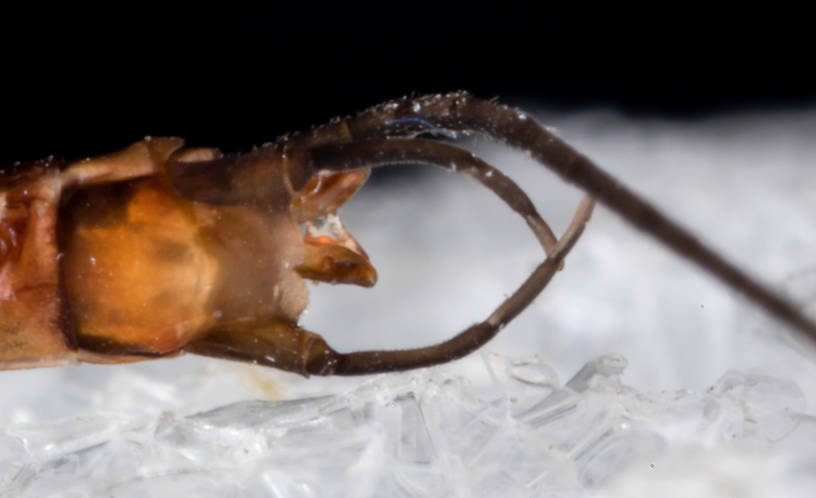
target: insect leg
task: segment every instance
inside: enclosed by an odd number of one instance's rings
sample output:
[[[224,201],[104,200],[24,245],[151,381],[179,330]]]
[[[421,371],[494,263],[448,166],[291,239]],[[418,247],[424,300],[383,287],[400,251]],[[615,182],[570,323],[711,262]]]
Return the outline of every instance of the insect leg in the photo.
[[[278,320],[267,323],[245,322],[214,330],[203,337],[184,346],[183,351],[200,355],[233,360],[238,360],[268,366],[301,374],[330,375],[341,355],[330,348],[322,337],[299,327],[295,324],[287,321]]]
[[[532,302],[563,264],[563,260],[578,239],[592,212],[594,201],[589,195],[580,204],[569,228],[560,240],[556,240],[523,191],[508,178],[467,151],[443,143],[418,139],[414,140],[389,140],[316,147],[309,151],[311,158],[310,167],[316,170],[342,170],[391,164],[424,163],[470,174],[493,191],[526,220],[549,256],[512,295],[507,299],[484,321],[472,326],[449,340],[429,347],[391,351],[365,351],[342,354],[327,350],[325,356],[330,359],[331,365],[325,367],[325,373],[339,375],[367,374],[423,367],[446,362],[462,357],[479,348],[495,336],[497,332]]]
[[[324,170],[344,171],[352,169],[393,164],[411,164],[424,163],[452,171],[468,174],[492,191],[517,213],[522,216],[533,231],[547,254],[551,255],[558,241],[548,224],[543,220],[526,194],[510,179],[500,171],[467,151],[444,143],[423,139],[411,140],[374,140],[356,143],[320,146],[309,150],[309,169],[313,172]]]

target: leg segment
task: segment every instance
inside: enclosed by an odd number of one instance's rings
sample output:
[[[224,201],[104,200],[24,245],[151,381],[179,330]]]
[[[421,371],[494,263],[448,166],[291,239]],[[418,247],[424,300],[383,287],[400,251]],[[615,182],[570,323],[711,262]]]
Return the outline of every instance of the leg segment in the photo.
[[[330,144],[339,144],[387,138],[411,138],[422,133],[455,132],[484,134],[502,141],[511,146],[525,151],[564,179],[591,194],[634,226],[655,238],[681,256],[695,263],[732,288],[741,293],[772,315],[816,341],[816,324],[793,305],[748,275],[701,242],[689,232],[665,216],[646,201],[595,165],[592,161],[540,126],[522,111],[472,97],[465,92],[393,101],[373,107],[355,116],[335,121],[306,133],[282,138],[281,143],[290,148],[317,148]]]
[[[553,252],[508,299],[503,302],[487,319],[468,328],[447,341],[428,347],[403,350],[381,351],[365,351],[340,354],[328,349],[323,354],[323,364],[311,362],[309,373],[321,375],[361,375],[425,367],[448,362],[462,357],[480,348],[490,340],[509,322],[531,303],[543,289],[562,265],[564,258],[577,241],[590,217],[594,201],[589,196],[581,202],[569,228],[556,246]],[[314,355],[314,359],[319,359],[322,355]]]
[[[374,140],[358,143],[320,146],[310,149],[311,168],[315,171],[322,170],[342,171],[352,169],[395,164],[428,164],[452,171],[468,174],[488,188],[504,201],[510,208],[523,217],[540,242],[547,255],[551,255],[555,248],[557,240],[551,229],[541,217],[528,197],[516,184],[500,171],[463,149],[432,140],[415,139],[411,140]]]
[[[489,188],[525,219],[537,237],[548,256],[518,290],[506,300],[484,321],[469,328],[447,341],[429,347],[394,351],[368,351],[340,354],[328,349],[324,352],[325,363],[308,373],[343,375],[367,374],[423,367],[446,362],[462,357],[477,349],[493,338],[499,330],[532,302],[561,267],[565,257],[580,235],[592,212],[594,201],[589,195],[581,203],[569,228],[561,240],[556,240],[550,229],[536,211],[531,201],[517,185],[493,167],[464,150],[445,144],[428,140],[415,139],[411,140],[377,140],[360,143],[322,146],[311,149],[311,166],[316,170],[330,170],[337,171],[390,164],[423,163],[469,174]]]
[[[305,330],[290,322],[279,320],[260,324],[253,322],[235,324],[223,329],[218,329],[184,347],[183,351],[205,356],[250,362],[302,374],[331,375],[340,355],[332,350],[320,336]]]

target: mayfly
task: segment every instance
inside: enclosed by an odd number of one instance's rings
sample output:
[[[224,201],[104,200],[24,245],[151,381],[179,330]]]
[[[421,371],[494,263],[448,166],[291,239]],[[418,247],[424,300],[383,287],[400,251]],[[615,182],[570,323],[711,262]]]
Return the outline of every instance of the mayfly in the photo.
[[[815,339],[816,326],[791,305],[730,264],[521,111],[457,92],[391,101],[302,133],[291,134],[245,154],[225,155],[213,148],[185,148],[179,138],[147,138],[113,154],[68,163],[52,158],[0,170],[0,369],[44,367],[84,362],[118,363],[173,356],[184,352],[261,364],[308,375],[351,375],[403,370],[448,362],[478,349],[531,303],[557,273],[588,222],[596,199],[682,256],[689,258],[772,314]],[[318,335],[297,325],[308,301],[305,280],[372,286],[378,277],[365,252],[346,230],[335,211],[364,184],[372,167],[399,163],[428,164],[470,175],[500,198],[526,221],[546,255],[526,281],[485,319],[440,344],[415,349],[337,353]],[[512,180],[473,154],[450,143],[458,134],[481,133],[529,153],[531,157],[586,192],[563,236],[556,237],[528,197]]]

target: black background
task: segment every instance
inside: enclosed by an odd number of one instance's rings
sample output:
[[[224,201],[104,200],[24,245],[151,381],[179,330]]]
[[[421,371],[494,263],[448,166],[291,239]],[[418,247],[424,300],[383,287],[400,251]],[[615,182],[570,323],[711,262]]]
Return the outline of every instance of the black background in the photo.
[[[683,11],[600,11],[583,6],[576,12],[559,12],[551,4],[519,8],[389,3],[387,8],[309,5],[256,7],[238,3],[209,7],[171,7],[141,3],[129,7],[76,9],[39,6],[4,11],[1,30],[4,134],[1,164],[53,154],[75,159],[115,150],[146,135],[184,136],[191,145],[219,146],[226,151],[245,150],[287,131],[302,129],[400,95],[467,89],[483,98],[498,97],[509,103],[533,102],[566,111],[606,105],[628,114],[694,119],[731,111],[797,108],[816,104],[816,79],[811,72],[813,43],[804,13],[714,13],[685,5]]]

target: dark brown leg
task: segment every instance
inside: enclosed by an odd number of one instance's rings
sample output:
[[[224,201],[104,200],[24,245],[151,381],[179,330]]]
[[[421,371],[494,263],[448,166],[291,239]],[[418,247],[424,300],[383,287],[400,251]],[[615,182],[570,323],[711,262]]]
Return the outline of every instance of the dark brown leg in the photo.
[[[594,201],[589,195],[581,203],[569,228],[561,240],[556,240],[550,229],[536,211],[531,201],[518,186],[496,169],[464,150],[445,144],[428,140],[414,139],[410,140],[376,140],[360,143],[320,146],[310,150],[312,167],[316,170],[342,170],[391,164],[410,164],[423,163],[469,174],[489,188],[526,220],[544,248],[548,256],[519,289],[495,310],[486,320],[467,329],[449,340],[433,346],[408,350],[386,351],[367,351],[342,354],[327,350],[324,356],[328,362],[312,373],[347,375],[366,374],[423,367],[446,362],[462,357],[477,349],[493,338],[499,330],[532,302],[563,264],[563,260],[580,235],[591,214]]]
[[[463,149],[433,140],[414,139],[410,140],[374,140],[357,143],[320,146],[309,150],[310,167],[313,171],[324,170],[340,171],[353,169],[396,164],[428,164],[452,171],[468,174],[488,188],[504,201],[510,208],[523,217],[538,239],[547,254],[551,254],[557,243],[557,239],[550,228],[538,213],[527,195],[510,179],[500,171]]]
[[[325,362],[321,365],[312,362],[312,367],[317,369],[309,373],[328,375],[357,375],[406,370],[444,363],[460,358],[480,348],[490,340],[509,322],[531,303],[543,289],[562,265],[564,258],[577,241],[591,215],[593,200],[588,196],[581,203],[568,230],[560,240],[553,252],[510,297],[506,300],[485,320],[468,328],[447,341],[428,347],[403,350],[381,351],[366,351],[341,354],[331,351],[324,354]]]
[[[306,133],[282,138],[280,142],[285,148],[318,148],[324,145],[391,138],[410,138],[423,133],[433,133],[439,130],[464,133],[475,132],[488,135],[526,152],[567,181],[585,190],[642,231],[654,237],[681,256],[697,264],[774,316],[816,341],[816,325],[796,307],[770,290],[703,244],[689,232],[671,220],[563,141],[541,127],[524,112],[489,101],[477,100],[463,91],[450,94],[399,100],[385,103],[343,120],[338,120]]]
[[[320,336],[303,329],[292,323],[281,321],[262,323],[249,322],[232,325],[223,329],[213,331],[204,337],[185,346],[183,351],[205,356],[242,361],[273,367],[305,375],[331,375],[340,355],[332,350]]]

